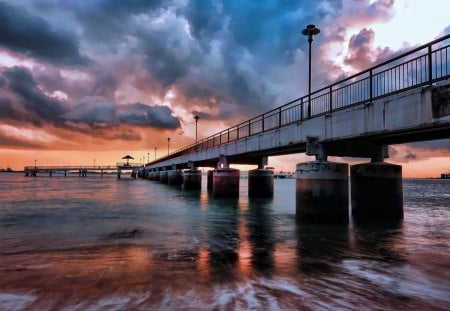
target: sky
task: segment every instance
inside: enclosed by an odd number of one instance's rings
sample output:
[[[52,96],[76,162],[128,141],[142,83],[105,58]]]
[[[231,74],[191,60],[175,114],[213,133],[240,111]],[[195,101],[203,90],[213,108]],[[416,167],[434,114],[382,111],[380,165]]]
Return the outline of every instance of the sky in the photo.
[[[69,165],[114,164],[126,154],[134,156],[136,162],[167,155],[167,138],[171,137],[170,152],[195,142],[195,115],[199,116],[198,130],[199,140],[303,95],[307,94],[308,44],[300,32],[308,24],[315,24],[322,30],[313,43],[313,64],[312,89],[318,89],[336,80],[369,67],[397,53],[450,33],[450,2],[446,0],[344,0],[340,1],[262,0],[229,1],[199,0],[94,0],[90,1],[68,0],[0,0],[0,169],[9,166],[19,170],[28,165]],[[441,172],[450,171],[450,140],[437,141],[391,146],[390,162],[402,164],[404,177],[437,177]],[[269,158],[269,165],[279,170],[294,171],[296,163],[309,159],[303,154]]]

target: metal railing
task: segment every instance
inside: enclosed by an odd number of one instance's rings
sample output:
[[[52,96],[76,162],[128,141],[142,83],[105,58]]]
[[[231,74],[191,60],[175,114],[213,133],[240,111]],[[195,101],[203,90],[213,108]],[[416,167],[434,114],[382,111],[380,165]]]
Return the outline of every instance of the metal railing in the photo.
[[[446,35],[440,38],[404,53],[363,71],[315,91],[308,95],[298,98],[286,104],[201,140],[196,143],[178,150],[165,157],[156,160],[148,164],[156,163],[181,156],[199,152],[244,138],[282,127],[297,122],[302,122],[341,109],[367,102],[411,89],[431,84],[450,78],[450,35]]]

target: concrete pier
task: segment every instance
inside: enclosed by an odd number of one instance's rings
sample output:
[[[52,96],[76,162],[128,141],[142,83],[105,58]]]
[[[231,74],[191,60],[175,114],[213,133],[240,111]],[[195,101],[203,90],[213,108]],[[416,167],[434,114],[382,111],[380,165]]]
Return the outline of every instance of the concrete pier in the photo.
[[[240,171],[236,169],[228,168],[220,168],[213,171],[213,188],[212,192],[214,197],[222,197],[235,198],[239,197],[239,189]]]
[[[175,170],[169,170],[168,173],[168,184],[171,185],[179,185],[183,184],[183,179],[182,172],[179,170],[173,169]]]
[[[159,181],[160,179],[160,171],[157,170],[153,172],[153,180],[155,181]]]
[[[160,171],[159,179],[160,183],[167,184],[168,182],[168,171],[164,170],[165,171]]]
[[[183,171],[183,188],[186,190],[201,190],[201,185],[202,173],[200,170],[194,169],[191,169]]]
[[[339,163],[324,161],[311,161],[297,164],[296,171],[296,217],[298,221],[316,223],[348,223],[348,208],[349,204],[348,195],[348,165],[344,163]]]
[[[274,189],[274,178],[273,171],[261,168],[248,171],[248,191],[249,197],[263,197],[268,198],[273,197]]]
[[[208,170],[207,173],[207,190],[208,192],[212,192],[213,188],[213,170]]]
[[[395,221],[403,218],[403,199],[402,176],[402,166],[388,163],[378,162],[376,163],[368,163],[352,165],[350,169],[351,173],[351,193],[352,215],[355,220],[360,222],[377,220],[382,221]]]

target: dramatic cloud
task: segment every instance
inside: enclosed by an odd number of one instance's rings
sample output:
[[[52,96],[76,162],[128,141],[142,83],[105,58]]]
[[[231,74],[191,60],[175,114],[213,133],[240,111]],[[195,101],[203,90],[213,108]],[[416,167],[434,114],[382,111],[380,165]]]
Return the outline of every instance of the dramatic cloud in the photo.
[[[26,9],[12,6],[2,1],[0,3],[0,45],[11,50],[52,63],[64,65],[87,65],[88,59],[80,54],[77,40],[75,35],[67,31],[59,29],[53,27],[40,17],[29,14]]]
[[[86,96],[74,103],[68,103],[46,94],[44,89],[38,85],[28,69],[21,67],[11,67],[0,72],[0,119],[7,123],[25,122],[33,126],[41,127],[48,125],[89,134],[89,130],[94,130],[112,128],[119,128],[123,125],[128,126],[151,127],[157,129],[176,129],[180,127],[180,122],[169,107],[156,105],[151,106],[140,103],[121,105],[111,102],[100,96]],[[130,138],[135,140],[141,137],[135,133],[127,130],[122,133],[115,133],[109,136],[118,139],[125,139]],[[92,135],[108,135],[102,132],[96,133],[91,131]]]

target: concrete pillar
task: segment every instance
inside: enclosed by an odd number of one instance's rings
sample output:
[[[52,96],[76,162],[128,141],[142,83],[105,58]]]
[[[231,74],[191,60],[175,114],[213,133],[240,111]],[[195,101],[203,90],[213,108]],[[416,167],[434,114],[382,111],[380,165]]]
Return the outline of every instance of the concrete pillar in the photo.
[[[402,177],[402,166],[388,163],[379,162],[377,163],[368,163],[353,165],[351,167],[351,192],[352,214],[353,218],[357,221],[373,221],[378,220],[395,221],[403,218],[403,200]]]
[[[194,169],[191,169],[183,171],[183,188],[186,190],[201,190],[201,185],[202,173],[200,170]]]
[[[160,172],[161,171],[157,170],[155,172],[154,170],[153,176],[153,180],[155,181],[159,181],[160,179]]]
[[[173,169],[175,170],[169,170],[168,173],[168,184],[173,185],[180,185],[183,183],[183,179],[182,172],[179,170]]]
[[[208,192],[212,192],[213,188],[213,170],[208,170],[207,173],[207,190]]]
[[[52,177],[52,170],[49,170],[49,177]]]
[[[65,169],[64,173],[64,177],[67,177],[67,171]]]
[[[25,175],[27,178],[30,174],[30,171],[29,170],[25,170]]]
[[[119,168],[117,171],[117,178],[120,179],[121,179],[121,171]]]
[[[239,189],[240,171],[236,169],[228,168],[220,168],[213,171],[213,188],[212,192],[215,197],[224,197],[235,198],[239,197]]]
[[[159,179],[160,183],[167,184],[168,182],[168,171],[164,170],[165,171],[160,171],[160,176],[159,176],[160,178]]]
[[[273,197],[274,189],[274,178],[273,171],[260,168],[252,170],[248,171],[248,191],[249,197],[264,197],[268,198]]]
[[[297,164],[296,171],[296,216],[297,220],[302,222],[323,223],[348,223],[348,208],[349,204],[348,195],[348,164],[323,161],[311,161]]]

